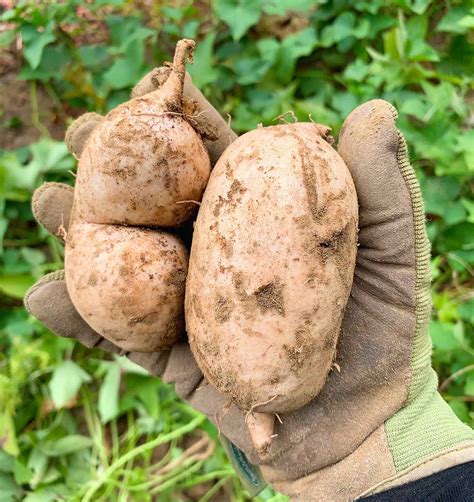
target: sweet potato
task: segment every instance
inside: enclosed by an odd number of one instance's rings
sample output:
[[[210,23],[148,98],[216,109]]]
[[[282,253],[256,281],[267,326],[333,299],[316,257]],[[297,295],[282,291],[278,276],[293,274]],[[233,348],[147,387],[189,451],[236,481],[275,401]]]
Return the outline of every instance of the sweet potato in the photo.
[[[186,51],[195,42],[182,40],[177,45],[173,69],[163,86],[155,91],[133,99],[114,108],[92,132],[83,149],[76,184],[76,213],[81,220],[101,224],[120,224],[163,227],[175,227],[182,224],[194,214],[206,186],[210,171],[209,157],[201,139],[186,119],[182,106]]]
[[[83,318],[93,329],[125,350],[134,351],[153,351],[168,348],[175,343],[178,335],[184,331],[183,300],[188,258],[186,249],[179,239],[165,232],[128,227],[83,223],[75,226],[67,240],[66,267],[66,280],[71,299]]]
[[[186,52],[194,47],[194,41],[184,40],[178,42],[171,74],[161,88],[119,106],[104,117],[89,113],[69,129],[66,139],[71,151],[80,158],[70,228],[66,237],[65,272],[67,289],[75,307],[88,324],[100,334],[125,350],[147,352],[169,348],[184,331],[184,286],[187,270],[188,252],[178,237],[161,231],[139,227],[178,227],[193,215],[201,198],[210,173],[210,161],[200,136],[187,121],[182,107]]]
[[[356,194],[352,179],[342,159],[324,138],[328,128],[311,123],[298,123],[257,129],[242,136],[227,148],[212,172],[195,225],[186,289],[185,314],[189,340],[196,359],[208,380],[231,401],[247,412],[247,423],[257,450],[263,455],[270,445],[275,415],[300,408],[315,397],[323,385],[333,362],[344,309],[351,287],[355,263],[358,213]]]

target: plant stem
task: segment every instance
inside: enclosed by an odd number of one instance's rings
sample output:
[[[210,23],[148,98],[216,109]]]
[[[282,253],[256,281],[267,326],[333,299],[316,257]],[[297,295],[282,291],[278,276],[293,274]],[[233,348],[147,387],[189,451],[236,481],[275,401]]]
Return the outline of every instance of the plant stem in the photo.
[[[50,138],[51,136],[47,128],[41,123],[39,113],[37,95],[36,81],[33,79],[30,83],[30,97],[32,112],[32,122],[34,126],[38,129],[43,136]]]
[[[205,421],[205,417],[203,416],[194,419],[186,425],[179,428],[170,433],[158,437],[154,440],[136,447],[111,464],[93,484],[87,491],[83,499],[83,502],[90,502],[93,496],[106,480],[117,470],[124,465],[131,459],[141,454],[162,444],[184,435],[193,430]]]

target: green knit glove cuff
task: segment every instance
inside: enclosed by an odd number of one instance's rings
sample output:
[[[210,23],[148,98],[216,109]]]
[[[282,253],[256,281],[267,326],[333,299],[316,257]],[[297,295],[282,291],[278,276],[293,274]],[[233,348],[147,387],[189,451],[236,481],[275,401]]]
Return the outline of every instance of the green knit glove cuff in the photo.
[[[399,132],[400,147],[398,153],[398,163],[411,196],[414,217],[416,269],[416,329],[411,358],[411,379],[407,404],[385,423],[385,428],[389,446],[397,472],[403,471],[422,460],[466,441],[474,440],[474,431],[459,420],[437,391],[438,379],[431,366],[432,346],[428,328],[431,312],[431,301],[430,288],[431,278],[430,255],[430,245],[426,232],[423,202],[419,185],[413,168],[410,164],[404,136]]]

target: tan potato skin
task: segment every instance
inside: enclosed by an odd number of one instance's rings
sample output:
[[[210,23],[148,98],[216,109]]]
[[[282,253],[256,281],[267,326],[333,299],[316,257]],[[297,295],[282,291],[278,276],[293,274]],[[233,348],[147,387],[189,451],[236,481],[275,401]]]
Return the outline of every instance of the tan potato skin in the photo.
[[[168,227],[180,226],[195,213],[205,189],[210,172],[210,161],[202,141],[186,120],[178,114],[163,112],[163,104],[158,100],[156,92],[120,105],[108,114],[92,133],[85,146],[80,159],[76,185],[76,212],[78,219],[92,223]]]
[[[79,313],[91,327],[124,350],[149,352],[166,349],[174,344],[184,329],[184,309],[183,300],[188,258],[187,250],[178,238],[164,232],[135,228],[93,224],[80,222],[74,224],[68,233],[65,260],[66,281],[68,292]]]
[[[355,189],[346,165],[337,153],[320,135],[326,129],[322,126],[301,123],[256,129],[242,136],[227,148],[212,172],[195,225],[186,289],[185,313],[189,339],[194,355],[208,380],[242,409],[268,413],[285,412],[299,408],[315,397],[324,383],[333,361],[344,308],[350,292],[355,263],[357,235],[357,202]]]

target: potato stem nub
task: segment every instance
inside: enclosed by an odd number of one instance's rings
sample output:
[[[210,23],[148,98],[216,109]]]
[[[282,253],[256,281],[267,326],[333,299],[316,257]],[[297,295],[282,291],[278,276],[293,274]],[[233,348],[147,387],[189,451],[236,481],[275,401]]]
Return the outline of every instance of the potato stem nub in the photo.
[[[162,89],[163,94],[168,95],[168,100],[171,108],[175,108],[170,111],[177,111],[182,109],[183,92],[184,86],[184,81],[186,73],[186,59],[188,59],[191,64],[193,61],[193,52],[195,45],[195,41],[188,39],[183,39],[177,42],[174,56],[172,70]]]

